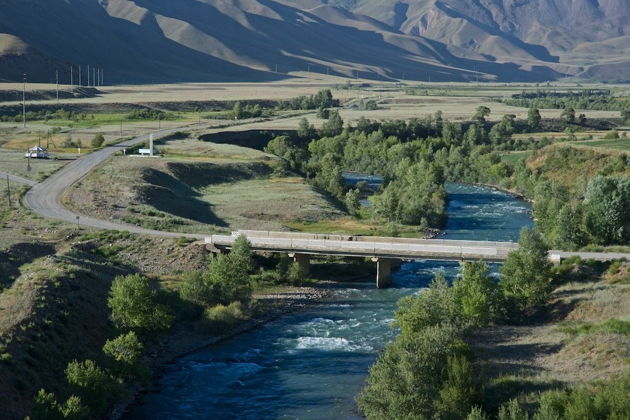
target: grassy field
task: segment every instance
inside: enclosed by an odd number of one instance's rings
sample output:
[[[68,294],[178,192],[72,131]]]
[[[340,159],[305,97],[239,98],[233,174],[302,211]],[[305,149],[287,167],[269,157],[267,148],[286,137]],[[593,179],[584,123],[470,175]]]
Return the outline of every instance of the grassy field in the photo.
[[[111,218],[150,228],[186,232],[225,232],[236,229],[286,230],[289,222],[302,221],[309,222],[342,217],[343,213],[323,195],[317,192],[300,177],[281,175],[277,158],[255,150],[231,145],[221,145],[197,140],[184,134],[182,138],[173,138],[159,143],[158,147],[167,153],[164,158],[116,157],[81,181],[68,195],[66,202],[78,211],[104,218]]]
[[[512,166],[514,165],[520,160],[524,158],[528,158],[532,153],[532,151],[519,151],[515,152],[512,152],[505,154],[501,158],[503,162]]]
[[[621,138],[619,139],[601,140],[576,142],[575,145],[585,146],[608,151],[619,151],[630,152],[630,138]]]

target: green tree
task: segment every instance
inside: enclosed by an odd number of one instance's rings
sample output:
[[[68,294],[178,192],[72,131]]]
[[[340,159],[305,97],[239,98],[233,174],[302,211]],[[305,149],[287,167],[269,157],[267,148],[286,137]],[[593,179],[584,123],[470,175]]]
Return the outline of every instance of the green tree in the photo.
[[[61,419],[78,420],[87,419],[89,415],[89,411],[86,407],[82,405],[81,400],[78,396],[73,395],[68,398],[64,404],[59,404],[56,399],[53,393],[46,393],[45,389],[40,389],[37,395],[34,397],[32,409],[32,420],[63,420]]]
[[[214,298],[213,290],[211,286],[206,280],[204,274],[198,271],[194,271],[186,273],[183,275],[181,284],[179,288],[179,296],[184,300],[199,305],[207,305],[215,303]]]
[[[625,124],[630,122],[630,109],[625,109],[620,112],[621,118]]]
[[[343,126],[344,122],[341,117],[337,111],[330,112],[329,118],[322,126],[320,130],[320,135],[323,137],[333,137],[339,135],[343,130]]]
[[[242,119],[244,115],[244,112],[241,103],[238,101],[233,105],[232,114],[235,120],[236,119]]]
[[[319,107],[321,108],[318,108],[316,115],[317,118],[326,120],[330,118],[330,110],[327,108]]]
[[[237,239],[235,240],[230,253],[230,259],[232,264],[236,267],[240,267],[244,271],[244,275],[250,274],[256,269],[254,259],[254,255],[252,251],[250,243],[245,235],[239,235]]]
[[[416,295],[404,297],[399,300],[397,310],[395,316],[395,324],[400,327],[403,334],[410,334],[417,333],[428,327],[443,324],[450,324],[456,326],[462,325],[462,317],[460,308],[458,304],[454,288],[450,287],[446,279],[443,274],[438,272],[435,276],[428,289]]]
[[[529,129],[533,131],[539,130],[542,118],[540,113],[538,109],[531,107],[533,108],[529,108],[528,113],[527,121]]]
[[[538,304],[546,302],[550,289],[550,276],[551,266],[547,256],[548,249],[542,237],[538,231],[527,228],[523,228],[520,233],[519,246],[517,250],[510,252],[501,269],[501,276],[499,285],[505,297],[512,302],[517,309],[522,311]]]
[[[555,226],[552,237],[554,246],[557,248],[567,250],[575,250],[587,244],[588,237],[584,229],[584,225],[583,218],[580,207],[572,205],[568,203],[563,206],[555,219]]]
[[[395,341],[388,345],[370,370],[367,387],[363,390],[358,399],[359,407],[368,419],[379,420],[421,418],[434,418],[435,406],[440,402],[440,393],[447,378],[448,357],[464,355],[467,351],[466,345],[458,339],[456,330],[448,326],[430,326],[415,334],[403,334]]]
[[[626,176],[616,177],[611,176],[607,177],[599,175],[590,180],[585,194],[584,205],[587,229],[597,243],[604,244],[614,243],[625,244],[630,241],[630,195],[630,177]]]
[[[463,268],[461,279],[455,282],[455,291],[461,310],[462,316],[469,322],[476,326],[484,326],[498,318],[499,314],[500,302],[498,289],[496,284],[491,277],[489,267],[486,263],[480,262],[466,262]]]
[[[307,118],[302,118],[299,123],[297,133],[298,137],[305,139],[311,139],[315,137],[317,132],[314,126],[310,124]]]
[[[479,106],[476,110],[474,116],[473,114],[472,120],[476,122],[482,126],[486,123],[486,119],[491,113],[491,109],[485,106]]]
[[[466,418],[472,407],[480,398],[480,386],[473,368],[467,357],[459,355],[457,356],[448,356],[446,379],[442,387],[439,392],[440,397],[436,404],[436,410],[438,418],[451,419],[462,419]]]
[[[103,135],[99,133],[93,138],[91,144],[93,148],[98,148],[102,146],[104,144],[105,140],[104,136]]]
[[[127,328],[146,332],[150,332],[168,329],[172,323],[173,317],[166,306],[158,303],[156,300],[156,291],[152,290],[148,279],[138,274],[116,277],[112,285],[108,301],[108,305],[112,312],[111,317],[115,324],[120,328]]]
[[[350,214],[354,215],[358,215],[360,211],[361,206],[360,201],[360,189],[351,189],[346,193],[344,202]]]
[[[75,360],[69,363],[65,372],[67,380],[73,393],[79,395],[82,401],[86,403],[93,415],[98,416],[105,412],[109,405],[115,401],[123,394],[123,390],[120,384],[108,373],[96,365],[95,361],[89,360],[79,362]]]
[[[575,109],[569,106],[566,106],[563,110],[561,114],[561,118],[568,124],[573,124],[575,121]]]
[[[142,353],[143,345],[137,337],[135,333],[132,331],[122,335],[112,340],[107,340],[103,348],[103,351],[105,355],[109,356],[117,362],[129,365],[133,365],[138,362]]]
[[[252,290],[247,267],[242,265],[240,259],[230,254],[226,255],[217,255],[213,257],[207,274],[205,278],[209,288],[212,292],[212,302],[227,305],[235,301],[239,301],[244,302],[250,299]]]
[[[521,407],[516,399],[513,399],[500,407],[498,415],[497,420],[529,420],[529,416],[527,412]]]

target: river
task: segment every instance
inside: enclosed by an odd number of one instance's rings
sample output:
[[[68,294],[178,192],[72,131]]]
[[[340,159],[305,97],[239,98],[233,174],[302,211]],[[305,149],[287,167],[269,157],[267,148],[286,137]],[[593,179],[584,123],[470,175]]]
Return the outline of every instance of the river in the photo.
[[[385,290],[376,290],[374,278],[339,285],[332,300],[285,317],[223,343],[181,359],[168,368],[160,382],[159,391],[145,396],[141,404],[135,406],[125,418],[136,419],[347,419],[359,418],[354,400],[364,385],[368,370],[386,343],[394,339],[398,332],[390,327],[398,298],[417,292],[428,285],[436,271],[443,271],[451,279],[460,271],[458,262],[416,261],[404,264],[393,275],[393,287]],[[448,183],[448,219],[445,231],[445,239],[516,241],[521,227],[532,225],[529,204],[508,194],[485,187]]]

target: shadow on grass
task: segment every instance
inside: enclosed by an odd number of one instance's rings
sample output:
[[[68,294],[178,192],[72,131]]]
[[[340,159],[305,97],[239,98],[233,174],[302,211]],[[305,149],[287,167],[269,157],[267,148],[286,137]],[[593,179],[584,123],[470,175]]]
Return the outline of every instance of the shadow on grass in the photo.
[[[13,283],[21,274],[20,266],[47,255],[53,255],[56,251],[54,247],[49,244],[20,243],[12,246],[5,250],[0,250],[0,289],[11,287]]]

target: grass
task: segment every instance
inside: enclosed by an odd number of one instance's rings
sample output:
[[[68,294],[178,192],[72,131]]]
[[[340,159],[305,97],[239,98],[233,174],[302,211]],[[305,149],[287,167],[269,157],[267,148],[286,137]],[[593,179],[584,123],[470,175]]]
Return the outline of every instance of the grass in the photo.
[[[560,331],[574,337],[581,335],[588,335],[598,333],[603,333],[616,334],[630,336],[630,322],[616,319],[610,319],[601,323],[573,322],[565,323],[559,327]]]
[[[611,151],[619,151],[630,152],[630,138],[621,138],[619,139],[602,140],[590,141],[584,141],[573,143],[577,145],[584,146]]]
[[[514,166],[519,160],[523,159],[527,159],[532,153],[532,151],[516,151],[518,152],[513,152],[502,155],[501,160],[505,163],[509,165]]]

